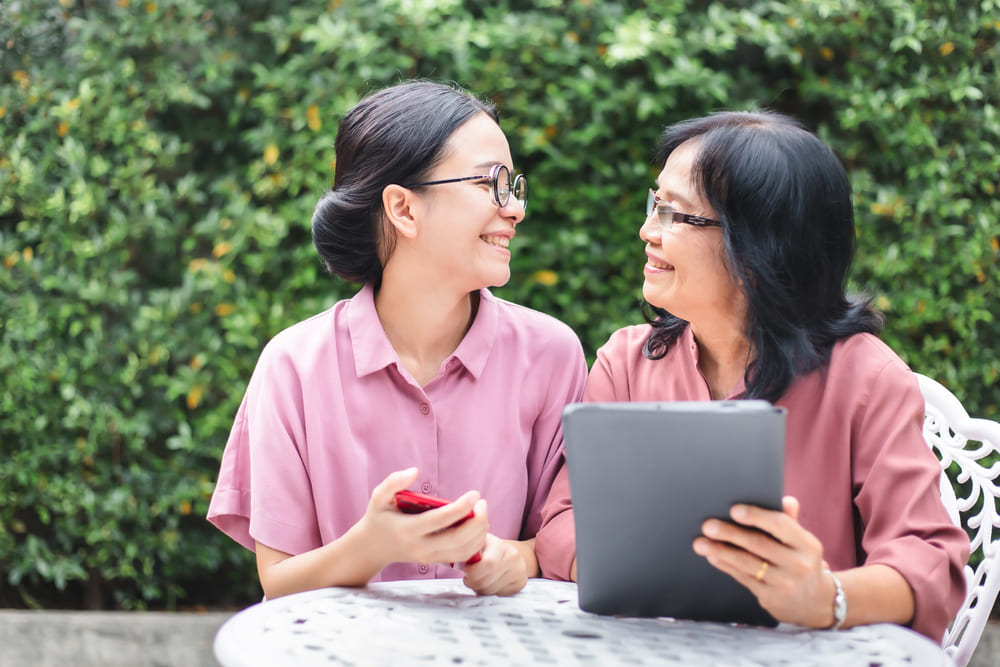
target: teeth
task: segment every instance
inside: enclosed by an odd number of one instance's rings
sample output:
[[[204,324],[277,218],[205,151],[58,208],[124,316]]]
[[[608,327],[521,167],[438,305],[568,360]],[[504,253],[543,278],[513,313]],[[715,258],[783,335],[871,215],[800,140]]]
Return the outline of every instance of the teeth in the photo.
[[[654,268],[662,270],[666,270],[673,269],[671,265],[654,260],[651,258],[648,259],[648,264]]]
[[[479,237],[487,243],[502,248],[508,248],[510,243],[510,238],[503,236],[484,236]]]

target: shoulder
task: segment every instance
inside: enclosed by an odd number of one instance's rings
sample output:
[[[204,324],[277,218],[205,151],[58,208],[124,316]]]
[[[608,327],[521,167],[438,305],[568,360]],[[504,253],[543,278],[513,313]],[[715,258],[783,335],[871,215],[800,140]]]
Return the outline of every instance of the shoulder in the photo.
[[[597,356],[608,361],[624,361],[636,359],[645,359],[643,349],[652,330],[651,325],[647,324],[625,326],[612,333],[607,342],[598,349]]]
[[[867,421],[874,419],[895,421],[921,418],[923,414],[923,399],[916,376],[902,359],[885,343],[872,334],[854,334],[838,342],[833,348],[828,366],[817,377],[826,379],[818,385],[840,408],[845,413],[853,413]]]
[[[350,339],[347,328],[346,313],[350,301],[341,301],[329,309],[289,326],[271,338],[262,350],[255,373],[298,373],[299,369],[305,369],[325,366],[329,362],[336,359],[338,347],[349,343]]]
[[[915,384],[915,379],[908,365],[884,342],[874,335],[860,332],[839,341],[833,347],[829,364],[829,373],[835,377],[854,378],[853,382],[868,382],[878,379],[883,382],[891,381],[908,383],[911,379]]]
[[[264,346],[265,353],[272,354],[277,354],[300,351],[304,348],[308,349],[323,344],[329,340],[329,334],[337,328],[338,311],[345,302],[340,302],[334,307],[291,325],[278,333]]]
[[[574,354],[578,352],[582,355],[582,347],[578,337],[571,327],[553,316],[497,297],[484,290],[484,297],[497,309],[497,327],[498,337],[500,341],[515,339],[518,343],[533,348],[561,349]]]

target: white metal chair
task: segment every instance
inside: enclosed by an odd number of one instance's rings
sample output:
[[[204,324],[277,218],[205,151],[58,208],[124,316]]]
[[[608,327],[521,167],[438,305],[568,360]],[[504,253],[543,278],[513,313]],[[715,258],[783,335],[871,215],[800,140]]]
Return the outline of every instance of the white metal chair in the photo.
[[[959,401],[949,390],[931,378],[916,374],[925,402],[924,438],[940,460],[942,468],[941,489],[942,499],[953,522],[971,534],[970,552],[981,551],[982,559],[974,569],[969,563],[964,568],[967,590],[966,599],[944,636],[942,646],[958,667],[967,665],[981,637],[1000,589],[1000,518],[996,501],[1000,494],[997,478],[1000,474],[1000,460],[994,455],[1000,453],[1000,424],[986,419],[971,418]],[[953,481],[961,485],[959,493],[968,495],[957,495]],[[954,481],[948,476],[951,467]],[[981,461],[988,456],[992,462]]]

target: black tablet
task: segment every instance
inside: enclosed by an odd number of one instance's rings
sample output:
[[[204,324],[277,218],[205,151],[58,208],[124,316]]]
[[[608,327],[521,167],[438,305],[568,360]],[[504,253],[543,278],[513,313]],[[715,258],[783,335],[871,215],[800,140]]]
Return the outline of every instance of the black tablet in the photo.
[[[566,457],[575,517],[579,602],[581,609],[602,615],[658,616],[775,626],[776,622],[748,590],[693,551],[692,544],[707,517],[728,518],[730,505],[741,502],[780,511],[783,490],[785,411],[763,400],[651,403],[583,403],[566,406],[563,417]]]

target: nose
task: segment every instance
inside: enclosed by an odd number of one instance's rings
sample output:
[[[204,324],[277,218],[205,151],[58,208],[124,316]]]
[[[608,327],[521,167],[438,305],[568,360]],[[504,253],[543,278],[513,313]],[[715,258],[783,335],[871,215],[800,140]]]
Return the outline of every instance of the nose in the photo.
[[[647,215],[639,231],[639,236],[641,240],[650,243],[659,243],[662,237],[662,228],[657,219],[658,214],[655,208],[651,213]]]
[[[515,197],[511,196],[507,203],[500,210],[502,216],[511,221],[516,225],[523,221],[526,214],[526,209]]]

